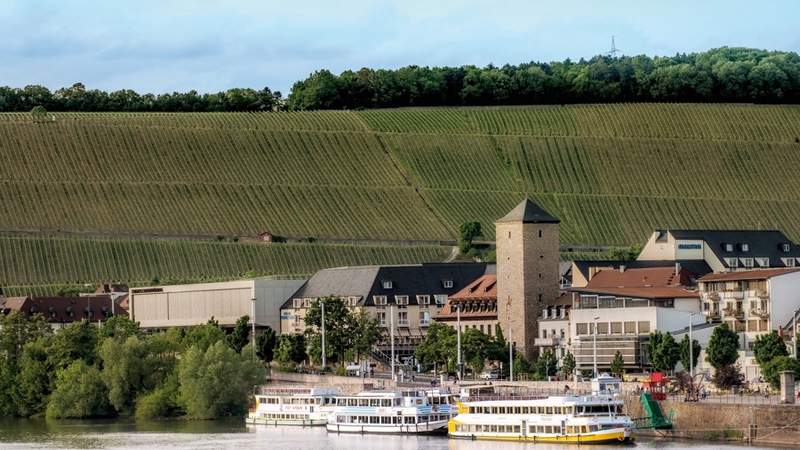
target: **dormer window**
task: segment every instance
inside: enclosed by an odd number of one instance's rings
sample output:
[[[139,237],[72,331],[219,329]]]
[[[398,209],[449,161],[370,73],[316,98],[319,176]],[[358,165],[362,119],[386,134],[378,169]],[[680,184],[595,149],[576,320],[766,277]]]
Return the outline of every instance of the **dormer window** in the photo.
[[[742,258],[742,265],[746,268],[752,268],[754,264],[753,258]]]
[[[747,243],[741,243],[739,246],[741,251],[744,252],[748,252],[749,250],[749,244]]]
[[[393,287],[393,282],[390,280],[384,280],[383,279],[382,284],[383,289],[392,289]]]
[[[789,253],[791,250],[791,245],[788,243],[784,243],[781,245],[783,253]]]
[[[725,260],[729,268],[737,268],[738,266],[738,258],[725,258]]]
[[[726,252],[733,252],[734,250],[734,244],[730,243],[725,243],[724,245],[723,243],[723,247],[725,251]]]
[[[294,298],[293,301],[293,306],[296,310],[297,309],[301,308],[303,304],[303,300],[300,298]]]
[[[453,280],[443,280],[443,286],[446,290],[447,289],[453,288],[454,282],[453,284]]]
[[[795,258],[785,258],[784,261],[785,266],[790,267],[795,267],[796,264],[794,263],[796,262]]]
[[[769,267],[769,258],[755,258],[756,262],[759,266],[760,267],[764,268]]]
[[[381,306],[385,306],[387,303],[387,297],[385,296],[373,296],[373,298],[375,305]]]
[[[407,295],[399,295],[395,296],[395,301],[397,305],[408,305],[409,301],[408,302],[409,298]]]

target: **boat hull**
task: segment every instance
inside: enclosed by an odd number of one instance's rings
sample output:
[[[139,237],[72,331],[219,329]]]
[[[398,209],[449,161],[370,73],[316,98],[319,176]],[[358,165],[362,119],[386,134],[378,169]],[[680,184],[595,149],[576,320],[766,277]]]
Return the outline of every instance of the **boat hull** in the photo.
[[[446,432],[447,420],[443,421],[436,421],[410,425],[391,425],[369,424],[346,424],[328,423],[326,427],[329,432],[344,433],[359,433],[382,434],[431,434],[440,433],[444,434]]]
[[[606,432],[602,432],[578,435],[507,435],[484,433],[466,433],[450,432],[449,437],[453,439],[485,440],[502,441],[539,442],[548,443],[589,444],[623,444],[633,442],[630,433],[621,428],[620,430],[610,430]]]
[[[316,419],[294,420],[278,419],[258,418],[248,417],[245,424],[256,425],[285,426],[299,426],[303,427],[312,426],[323,426],[327,424],[327,419]]]

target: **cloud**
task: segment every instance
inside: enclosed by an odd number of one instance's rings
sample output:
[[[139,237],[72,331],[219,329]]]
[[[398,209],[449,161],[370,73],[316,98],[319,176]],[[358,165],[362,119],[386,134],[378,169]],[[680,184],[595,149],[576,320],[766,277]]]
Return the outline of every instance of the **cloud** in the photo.
[[[182,0],[99,1],[7,0],[0,12],[0,38],[4,43],[0,48],[0,83],[21,86],[38,82],[54,88],[80,81],[91,87],[106,89],[130,88],[151,92],[182,90],[216,91],[236,86],[260,88],[266,86],[287,92],[293,82],[323,67],[337,72],[364,66],[392,68],[408,65],[514,64],[525,61],[588,57],[608,50],[612,33],[626,54],[671,54],[724,45],[738,45],[797,51],[800,46],[792,19],[800,14],[800,4],[792,0],[775,0],[766,5],[742,0],[724,0],[652,2],[627,0],[589,1],[478,0],[308,1]]]

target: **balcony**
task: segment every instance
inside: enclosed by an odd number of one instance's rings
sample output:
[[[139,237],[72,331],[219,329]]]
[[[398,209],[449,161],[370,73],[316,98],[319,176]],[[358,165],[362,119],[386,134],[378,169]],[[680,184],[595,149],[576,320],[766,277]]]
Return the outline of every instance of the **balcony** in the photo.
[[[422,319],[419,323],[420,326],[423,327],[429,326],[430,322],[430,320],[426,320]]]
[[[766,289],[759,289],[755,290],[755,296],[762,299],[767,299],[769,298],[769,294]]]
[[[744,297],[744,293],[740,290],[732,290],[734,291],[729,291],[721,292],[720,295],[721,299],[725,300],[726,299],[743,299]]]
[[[743,319],[744,317],[744,311],[741,309],[727,307],[723,309],[723,314],[727,317],[734,317],[738,319]]]
[[[409,323],[407,319],[399,319],[398,322],[398,327],[408,327],[409,325]]]
[[[771,316],[770,315],[768,310],[759,308],[755,308],[750,310],[749,315],[752,317],[758,317],[762,319],[767,319]]]
[[[557,337],[549,337],[545,338],[535,338],[534,345],[538,347],[554,347],[559,345],[561,339]]]

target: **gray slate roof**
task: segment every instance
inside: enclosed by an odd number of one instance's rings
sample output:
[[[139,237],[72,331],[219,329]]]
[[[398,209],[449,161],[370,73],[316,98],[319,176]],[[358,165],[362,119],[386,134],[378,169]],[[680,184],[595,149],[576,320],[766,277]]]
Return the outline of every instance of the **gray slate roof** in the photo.
[[[534,223],[559,223],[560,221],[548,213],[529,199],[526,198],[505,216],[496,222],[511,222]]]
[[[787,238],[783,233],[777,230],[668,230],[674,238],[684,240],[689,239],[704,240],[708,246],[724,264],[726,258],[754,258],[758,257],[769,258],[770,267],[784,267],[781,258],[790,257],[800,257],[800,247]],[[790,244],[790,252],[784,252],[781,244]],[[725,244],[733,244],[733,251],[729,252],[725,250]],[[748,251],[742,251],[741,244],[748,244]]]

